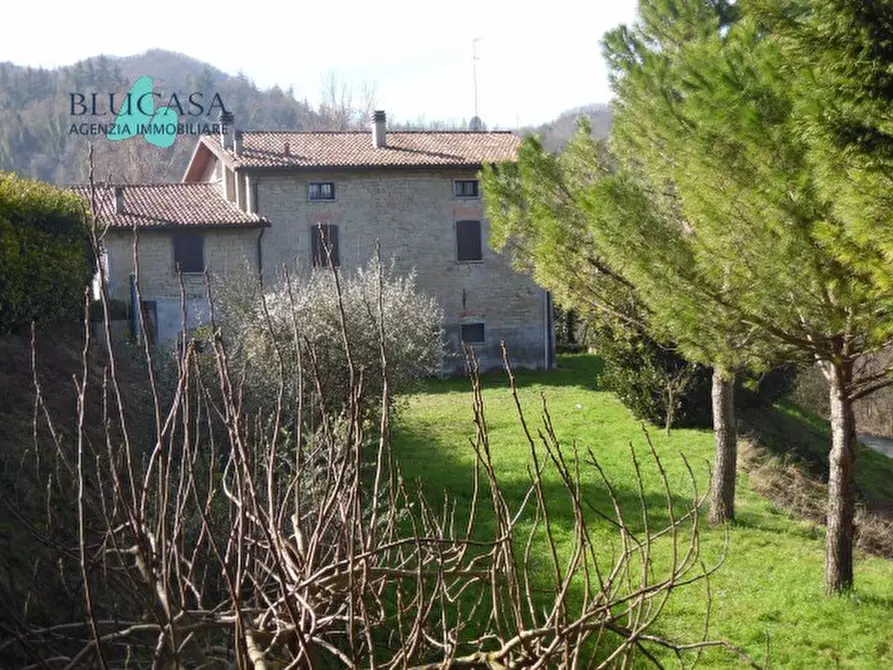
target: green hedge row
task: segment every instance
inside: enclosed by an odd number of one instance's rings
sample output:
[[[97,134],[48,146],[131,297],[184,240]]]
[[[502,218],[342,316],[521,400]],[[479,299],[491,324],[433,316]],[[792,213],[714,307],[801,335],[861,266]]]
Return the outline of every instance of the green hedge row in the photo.
[[[42,182],[19,178],[13,173],[0,173],[0,334],[26,330],[33,320],[41,323],[78,320],[83,314],[84,292],[94,276],[94,265],[88,216],[83,203],[77,196]]]

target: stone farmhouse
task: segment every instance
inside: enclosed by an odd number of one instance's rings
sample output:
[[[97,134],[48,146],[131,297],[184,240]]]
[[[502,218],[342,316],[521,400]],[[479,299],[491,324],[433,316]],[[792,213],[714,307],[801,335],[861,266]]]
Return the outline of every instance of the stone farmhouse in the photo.
[[[194,328],[208,316],[203,273],[244,277],[245,270],[261,274],[267,287],[279,280],[284,265],[295,276],[326,266],[329,256],[345,273],[372,260],[378,240],[384,261],[393,261],[397,272],[416,272],[417,287],[436,297],[443,308],[448,350],[456,354],[464,342],[474,346],[485,368],[501,366],[500,342],[506,340],[515,365],[537,369],[554,365],[554,333],[550,294],[511,267],[507,256],[495,253],[488,245],[489,230],[478,177],[483,164],[515,160],[521,139],[508,132],[387,132],[385,112],[376,111],[369,132],[239,132],[230,114],[222,117],[221,134],[200,137],[181,183],[98,186],[95,195],[98,212],[109,225],[104,243],[111,296],[133,304],[133,241],[136,233],[142,310],[156,343],[172,342],[182,330],[181,271],[187,295],[187,327]],[[461,368],[461,357],[451,357],[446,368]]]

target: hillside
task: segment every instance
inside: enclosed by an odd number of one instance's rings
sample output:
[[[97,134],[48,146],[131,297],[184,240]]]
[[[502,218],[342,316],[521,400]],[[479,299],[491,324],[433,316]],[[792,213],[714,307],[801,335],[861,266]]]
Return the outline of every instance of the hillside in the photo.
[[[5,398],[0,408],[0,630],[0,668],[23,667],[2,643],[6,635],[27,620],[31,622],[51,619],[60,612],[78,612],[84,599],[78,588],[82,582],[73,547],[77,547],[76,482],[65,466],[75,462],[77,449],[77,395],[74,380],[83,374],[83,331],[79,324],[58,324],[36,333],[34,353],[29,334],[0,335],[0,384]],[[101,383],[107,371],[107,359],[100,345],[94,344],[88,357],[88,379],[84,431],[88,449],[96,449],[105,444]],[[120,356],[118,371],[127,415],[137,416],[133,410],[148,406],[143,375],[127,356]],[[41,403],[36,402],[37,384],[41,390]]]
[[[72,122],[95,121],[109,123],[113,117],[71,117],[71,93],[83,93],[88,103],[92,92],[105,94],[105,106],[109,93],[115,93],[120,101],[136,79],[145,74],[153,75],[155,89],[165,95],[201,91],[210,98],[216,92],[244,129],[311,129],[328,127],[330,119],[291,92],[278,89],[260,90],[242,74],[234,76],[187,56],[160,50],[153,50],[142,54],[121,58],[100,56],[52,70],[25,67],[0,62],[0,168],[54,183],[80,182],[87,179],[86,155],[91,137],[70,133]],[[194,146],[194,140],[185,136],[170,149],[160,149],[142,141],[111,142],[94,136],[98,177],[130,182],[177,179],[183,171]],[[217,119],[201,115],[198,121],[212,123]]]
[[[525,129],[525,131],[538,135],[547,149],[551,151],[560,150],[568,141],[576,131],[579,119],[583,116],[588,117],[592,125],[592,133],[594,137],[605,138],[610,134],[612,119],[612,114],[610,106],[606,104],[597,103],[569,110],[561,114],[554,120],[548,123]]]

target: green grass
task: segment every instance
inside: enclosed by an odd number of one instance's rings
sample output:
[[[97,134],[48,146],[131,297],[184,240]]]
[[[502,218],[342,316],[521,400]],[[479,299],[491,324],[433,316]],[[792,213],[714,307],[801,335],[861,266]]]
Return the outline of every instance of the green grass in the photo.
[[[728,559],[710,581],[713,594],[710,635],[742,646],[754,657],[764,659],[768,638],[771,668],[886,668],[893,667],[893,561],[859,554],[856,561],[856,588],[849,597],[826,598],[823,593],[824,529],[789,517],[751,489],[746,475],[739,475],[736,525],[732,528]],[[646,444],[641,426],[612,394],[598,390],[595,383],[601,363],[592,356],[563,356],[560,370],[546,373],[518,373],[520,396],[530,423],[538,425],[544,393],[559,439],[568,446],[575,440],[581,448],[591,448],[617,488],[625,509],[636,510],[635,479],[630,457],[630,443],[644,457]],[[470,387],[466,379],[430,381],[425,390],[406,398],[395,431],[395,449],[408,481],[417,479],[433,497],[446,492],[468,508],[474,457],[468,440],[474,436]],[[504,374],[487,374],[483,380],[485,408],[495,466],[510,500],[518,503],[528,483],[529,456]],[[692,498],[680,452],[685,454],[695,469],[698,486],[704,491],[714,447],[711,431],[678,429],[669,436],[656,429],[649,431],[667,469],[674,492],[684,501]],[[703,629],[705,594],[701,583],[676,592],[659,625],[660,634],[695,642]],[[824,426],[819,418],[798,414],[795,407],[785,406],[778,410],[788,421],[774,440],[780,450],[786,437],[806,440],[816,451]],[[893,492],[893,464],[867,456],[858,462],[860,487],[879,499]],[[570,529],[573,513],[556,474],[547,475],[546,488],[556,521]],[[646,497],[660,518],[664,497],[654,465],[645,468]],[[584,496],[598,508],[609,511],[608,500],[593,471],[584,471]],[[707,529],[702,538],[702,553],[708,560],[719,555],[725,535],[721,530]],[[704,667],[737,667],[737,658],[712,650],[701,659]],[[595,526],[596,539],[606,547],[618,544],[610,525]],[[566,532],[561,536],[566,550],[570,541]],[[536,563],[546,560],[543,550]]]

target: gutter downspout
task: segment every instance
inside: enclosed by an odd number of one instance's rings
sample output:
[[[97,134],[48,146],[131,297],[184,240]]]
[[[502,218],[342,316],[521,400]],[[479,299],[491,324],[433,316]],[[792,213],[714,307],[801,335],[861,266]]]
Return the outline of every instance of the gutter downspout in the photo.
[[[263,280],[263,268],[262,245],[262,239],[266,228],[261,226],[260,231],[257,240],[257,266],[258,276],[262,286]]]
[[[544,370],[549,370],[549,313],[549,293],[546,289],[544,293]]]
[[[247,195],[251,205],[251,213],[255,214],[259,214],[259,203],[258,199],[259,193],[259,183],[257,178],[248,179],[248,191]],[[263,285],[263,266],[262,241],[266,228],[265,226],[261,226],[257,241],[257,267],[258,277],[262,287]]]

